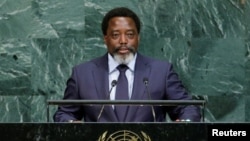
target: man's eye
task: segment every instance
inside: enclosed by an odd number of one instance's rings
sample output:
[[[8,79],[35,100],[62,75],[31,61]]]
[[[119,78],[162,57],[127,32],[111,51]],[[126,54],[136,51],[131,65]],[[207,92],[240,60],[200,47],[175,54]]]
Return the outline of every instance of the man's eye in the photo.
[[[119,34],[112,34],[112,38],[118,38],[119,36]]]
[[[133,33],[130,33],[126,34],[128,38],[134,38],[135,34]]]

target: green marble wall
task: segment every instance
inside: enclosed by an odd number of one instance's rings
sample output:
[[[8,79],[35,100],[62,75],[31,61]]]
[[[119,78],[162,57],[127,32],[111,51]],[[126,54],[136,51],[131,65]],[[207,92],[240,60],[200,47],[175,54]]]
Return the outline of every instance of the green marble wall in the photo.
[[[46,122],[46,99],[62,99],[65,83],[71,72],[72,66],[103,54],[106,50],[102,38],[100,26],[103,15],[110,9],[116,6],[126,6],[137,12],[143,23],[141,37],[140,50],[143,54],[162,59],[166,59],[173,63],[190,94],[204,96],[207,102],[205,122],[250,122],[250,116],[250,96],[250,15],[250,5],[248,0],[126,0],[7,0],[0,0],[0,122]],[[51,107],[51,115],[56,108]]]

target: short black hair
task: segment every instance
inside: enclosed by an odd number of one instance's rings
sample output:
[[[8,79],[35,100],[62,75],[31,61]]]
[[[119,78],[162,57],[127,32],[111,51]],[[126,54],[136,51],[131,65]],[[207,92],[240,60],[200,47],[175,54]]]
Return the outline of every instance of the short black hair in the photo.
[[[131,10],[125,7],[118,7],[116,8],[115,8],[109,11],[104,17],[102,23],[102,29],[103,35],[106,35],[107,33],[108,24],[110,20],[111,19],[115,17],[127,17],[132,18],[136,25],[136,27],[139,34],[140,32],[141,25],[139,17]]]

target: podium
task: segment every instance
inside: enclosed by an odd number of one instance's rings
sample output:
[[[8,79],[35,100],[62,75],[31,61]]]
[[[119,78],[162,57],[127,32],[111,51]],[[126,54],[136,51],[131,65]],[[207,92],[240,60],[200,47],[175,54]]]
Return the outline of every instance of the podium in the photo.
[[[130,123],[106,123],[98,122],[68,123],[57,123],[48,121],[43,123],[0,123],[0,140],[3,141],[205,141],[231,139],[232,135],[236,139],[243,141],[249,140],[250,134],[250,123],[217,123],[195,122],[152,122]],[[52,105],[85,105],[83,104],[92,105],[129,104],[132,105],[158,105],[165,106],[188,105],[199,105],[203,106],[203,113],[204,111],[205,101],[201,100],[175,101],[164,100],[164,101],[159,100],[143,101],[142,100],[136,101],[121,101],[99,100],[49,100],[47,104],[47,116],[49,119],[49,106]],[[204,119],[204,112],[203,114],[203,121]]]
[[[186,139],[194,141],[205,141],[207,137],[206,124],[198,124],[194,123],[190,124],[175,124],[167,123],[169,124],[161,123],[5,123],[0,125],[0,141],[37,141],[35,140],[43,141],[112,141],[108,138],[113,138],[115,140],[124,135],[131,136],[131,141],[175,141],[183,141]]]
[[[212,137],[212,129],[218,129],[222,131],[238,132],[241,131],[241,134],[244,130],[246,132],[246,136],[242,137],[232,135],[230,136],[234,136],[233,139],[237,139],[243,141],[249,140],[250,128],[250,123],[193,123],[189,123],[0,123],[0,140],[3,141],[124,141],[130,139],[129,141],[211,141],[216,139],[216,138],[221,140],[228,139],[232,139],[232,137]]]

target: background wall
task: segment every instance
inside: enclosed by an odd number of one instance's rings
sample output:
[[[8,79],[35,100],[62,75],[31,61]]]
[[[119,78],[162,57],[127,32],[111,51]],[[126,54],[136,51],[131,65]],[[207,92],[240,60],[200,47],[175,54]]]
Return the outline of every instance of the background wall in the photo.
[[[207,122],[250,122],[250,116],[250,92],[250,15],[250,6],[248,0],[0,0],[0,122],[46,122],[46,100],[53,99],[62,99],[65,83],[71,72],[71,68],[75,65],[101,55],[106,52],[102,37],[100,26],[102,18],[107,11],[117,6],[126,6],[137,12],[143,23],[141,37],[140,50],[143,54],[172,62],[191,95],[203,95],[208,102],[205,111]],[[51,116],[56,107],[51,106]]]

